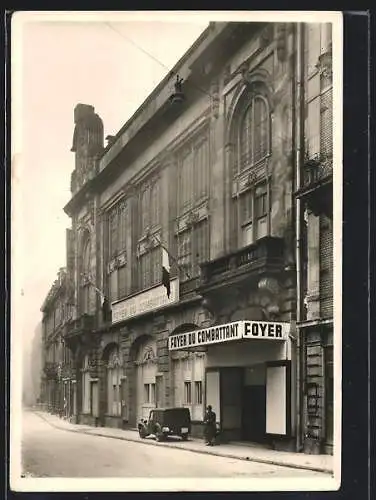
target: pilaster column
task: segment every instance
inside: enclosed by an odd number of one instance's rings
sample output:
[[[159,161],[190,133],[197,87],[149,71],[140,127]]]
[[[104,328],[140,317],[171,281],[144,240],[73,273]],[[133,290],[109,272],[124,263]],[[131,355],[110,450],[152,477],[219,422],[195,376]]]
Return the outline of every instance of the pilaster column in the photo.
[[[306,298],[307,308],[307,319],[310,320],[316,319],[320,317],[320,236],[320,218],[308,212],[307,235],[308,256],[307,269],[307,294]]]

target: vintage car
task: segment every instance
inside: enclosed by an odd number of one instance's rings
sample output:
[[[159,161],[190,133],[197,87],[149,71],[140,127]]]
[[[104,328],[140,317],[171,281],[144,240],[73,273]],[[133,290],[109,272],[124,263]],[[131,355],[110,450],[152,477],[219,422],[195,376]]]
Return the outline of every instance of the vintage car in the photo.
[[[180,436],[183,440],[187,440],[191,432],[191,420],[189,408],[180,407],[178,408],[158,408],[151,410],[148,419],[142,419],[138,425],[139,436],[143,439],[149,436],[154,435],[158,441],[161,441],[168,438],[168,436]]]

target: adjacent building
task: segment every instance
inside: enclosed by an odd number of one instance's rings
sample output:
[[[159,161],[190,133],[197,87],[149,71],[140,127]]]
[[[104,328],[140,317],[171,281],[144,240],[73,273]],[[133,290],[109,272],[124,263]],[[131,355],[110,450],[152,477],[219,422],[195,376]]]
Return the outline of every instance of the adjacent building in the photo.
[[[212,404],[225,439],[258,442],[280,449],[301,450],[308,435],[330,442],[330,381],[313,367],[329,366],[329,357],[330,334],[322,333],[331,323],[331,212],[317,214],[304,176],[311,158],[331,171],[331,105],[322,64],[330,59],[330,32],[326,26],[285,23],[212,23],[177,64],[118,133],[104,141],[103,122],[91,105],[78,104],[74,111],[73,151],[76,160],[71,182],[72,197],[64,209],[73,221],[67,237],[67,274],[71,289],[71,316],[61,331],[71,362],[72,413],[78,423],[131,428],[154,407],[189,406],[195,435],[201,435],[205,405]],[[162,284],[162,256],[169,253],[170,295]],[[317,398],[316,415],[311,412],[313,382],[327,403],[325,411]],[[56,303],[57,292],[44,306],[45,324]],[[53,346],[58,337],[55,326],[47,337]],[[322,51],[315,54],[318,32]]]
[[[304,127],[304,145],[299,176],[299,188],[296,194],[300,225],[298,237],[301,241],[301,249],[298,282],[299,289],[298,328],[300,333],[302,354],[302,416],[305,442],[313,441],[318,450],[333,453],[333,282],[333,88],[332,65],[332,35],[331,24],[313,24],[305,26],[302,38],[303,49],[302,82],[305,117],[302,123]]]
[[[65,344],[65,331],[67,323],[72,316],[71,291],[65,268],[61,268],[57,277],[47,295],[41,309],[43,315],[42,320],[42,363],[43,369],[41,381],[41,386],[40,403],[49,412],[68,417],[74,413],[73,393],[71,386],[71,380],[76,378],[71,375],[71,352]]]

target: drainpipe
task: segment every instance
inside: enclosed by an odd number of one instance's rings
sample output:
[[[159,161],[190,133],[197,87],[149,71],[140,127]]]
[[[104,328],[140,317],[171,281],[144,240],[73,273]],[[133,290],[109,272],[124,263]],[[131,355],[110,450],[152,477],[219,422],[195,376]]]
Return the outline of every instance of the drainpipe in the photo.
[[[295,170],[295,191],[301,187],[301,171],[304,143],[304,44],[304,27],[303,23],[298,23],[296,27],[296,86],[297,90],[296,95],[296,147]],[[302,389],[304,381],[302,348],[301,333],[299,326],[297,328],[297,386],[296,409],[297,421],[296,444],[297,451],[301,451],[302,447],[303,409],[303,400]],[[298,324],[302,319],[302,279],[301,256],[301,225],[302,213],[301,200],[296,198],[295,202],[296,212],[295,220],[296,246],[295,250],[296,254],[296,277],[297,299],[296,320]]]

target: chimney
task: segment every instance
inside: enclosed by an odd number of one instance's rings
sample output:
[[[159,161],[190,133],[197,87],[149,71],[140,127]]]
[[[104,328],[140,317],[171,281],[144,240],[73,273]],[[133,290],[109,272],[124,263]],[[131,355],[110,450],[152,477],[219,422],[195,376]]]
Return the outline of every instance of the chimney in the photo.
[[[107,142],[107,146],[112,145],[115,139],[115,136],[113,135],[107,135],[105,139],[106,139]]]
[[[104,148],[104,137],[103,122],[97,113],[96,115],[94,106],[85,104],[77,104],[74,110],[74,120],[75,126],[72,146],[71,151],[81,155],[79,148],[80,145],[87,146],[92,156],[99,153]]]

